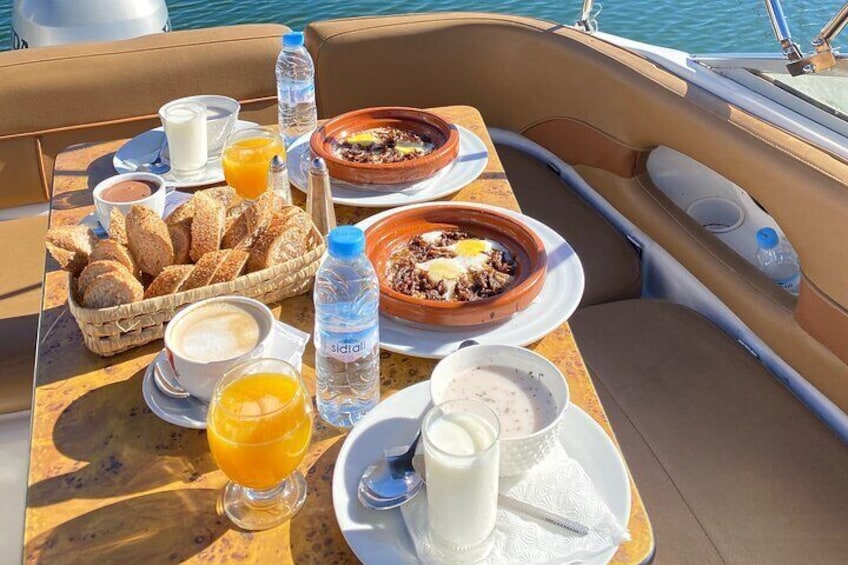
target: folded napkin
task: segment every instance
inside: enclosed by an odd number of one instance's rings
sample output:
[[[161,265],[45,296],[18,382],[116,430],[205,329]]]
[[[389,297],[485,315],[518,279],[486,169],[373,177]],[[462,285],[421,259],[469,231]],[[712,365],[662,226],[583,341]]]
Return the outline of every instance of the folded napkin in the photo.
[[[499,506],[498,510],[492,551],[482,563],[500,565],[541,563],[574,564],[580,563],[605,550],[630,539],[627,529],[616,520],[580,463],[569,457],[561,445],[557,445],[554,452],[528,474],[514,478],[500,479],[500,492],[581,523],[589,528],[589,534],[582,537],[560,528]],[[451,561],[430,544],[428,535],[426,494],[421,494],[402,507],[403,519],[413,541],[420,561],[426,565]]]
[[[302,356],[304,352],[311,335],[278,320],[275,324],[274,330],[275,336],[271,352],[272,357],[288,362],[300,372],[302,369]]]

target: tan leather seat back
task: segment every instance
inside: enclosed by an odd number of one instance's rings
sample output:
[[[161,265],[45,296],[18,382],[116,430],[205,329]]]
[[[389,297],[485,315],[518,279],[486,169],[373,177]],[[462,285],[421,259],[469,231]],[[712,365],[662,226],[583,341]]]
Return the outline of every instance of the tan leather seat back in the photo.
[[[0,137],[0,208],[48,201],[53,159],[66,147],[77,143],[126,137],[158,124],[157,110],[163,103],[175,98],[196,94],[223,94],[242,101],[242,118],[267,123],[275,122],[276,99],[274,65],[280,46],[280,36],[289,29],[281,25],[263,24],[157,34],[124,41],[54,47],[0,53]]]
[[[362,106],[389,104],[431,106],[462,103],[478,107],[489,125],[524,133],[592,177],[589,182],[641,228],[668,249],[791,364],[844,408],[848,408],[848,229],[848,165],[829,154],[734,107],[702,89],[617,46],[568,28],[534,19],[484,14],[426,14],[417,16],[354,19],[315,23],[307,28],[307,43],[317,62],[319,114],[327,116]],[[702,229],[694,230],[657,200],[644,178],[644,155],[657,145],[668,146],[700,162],[742,187],[768,210],[784,230],[800,255],[806,285],[798,309],[792,299],[777,298],[767,280],[750,267],[728,257],[733,251],[713,249],[717,240]]]

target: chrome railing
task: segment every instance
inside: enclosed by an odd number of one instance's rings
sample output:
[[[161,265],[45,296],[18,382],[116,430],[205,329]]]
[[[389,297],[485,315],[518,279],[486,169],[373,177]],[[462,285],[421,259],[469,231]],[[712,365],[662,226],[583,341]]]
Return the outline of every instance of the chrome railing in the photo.
[[[598,28],[596,16],[598,14],[593,13],[594,7],[594,0],[584,0],[581,14],[578,20],[575,24],[575,27],[589,33],[595,32]]]
[[[812,74],[835,67],[837,63],[837,57],[832,46],[832,42],[848,23],[848,1],[826,24],[812,43],[815,50],[812,54],[805,55],[798,45],[792,40],[788,23],[782,9],[782,4],[780,0],[764,0],[768,14],[775,36],[779,42],[784,56],[788,61],[785,65],[792,76]]]

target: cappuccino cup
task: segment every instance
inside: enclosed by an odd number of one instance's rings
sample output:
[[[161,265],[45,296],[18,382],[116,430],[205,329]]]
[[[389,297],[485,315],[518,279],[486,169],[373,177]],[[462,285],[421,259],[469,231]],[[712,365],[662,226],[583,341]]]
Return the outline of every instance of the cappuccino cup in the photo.
[[[269,356],[272,352],[275,320],[270,309],[259,301],[244,297],[226,296],[203,300],[182,310],[171,320],[166,329],[164,339],[168,359],[173,376],[180,388],[197,399],[207,403],[211,400],[217,380],[236,365],[245,361]]]

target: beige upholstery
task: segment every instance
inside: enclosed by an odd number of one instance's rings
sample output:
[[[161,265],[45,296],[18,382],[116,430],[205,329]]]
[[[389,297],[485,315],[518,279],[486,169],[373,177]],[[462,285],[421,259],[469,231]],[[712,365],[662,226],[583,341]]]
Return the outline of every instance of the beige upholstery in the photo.
[[[663,301],[629,300],[582,309],[571,319],[574,334],[609,414],[657,534],[657,563],[767,563],[771,564],[842,563],[848,552],[848,479],[848,449],[755,359],[706,319],[689,309]]]
[[[657,145],[666,145],[710,167],[746,190],[774,216],[798,251],[806,278],[828,301],[838,315],[848,317],[848,205],[848,164],[813,146],[730,105],[698,87],[659,68],[643,58],[593,36],[535,19],[484,14],[426,14],[380,18],[364,18],[315,23],[307,28],[307,43],[317,61],[319,113],[326,116],[366,105],[399,104],[422,106],[469,104],[480,109],[488,125],[526,133],[567,158],[577,155],[590,184],[697,276],[778,353],[840,407],[848,411],[848,351],[830,351],[825,344],[848,342],[821,338],[822,324],[815,325],[820,341],[806,333],[794,316],[795,303],[774,297],[772,284],[711,249],[716,239],[704,230],[691,232],[627,176],[641,172],[639,155]],[[614,158],[586,160],[578,150],[582,144],[617,148]],[[552,143],[557,134],[579,137],[566,144]],[[811,329],[809,316],[799,318]]]
[[[0,414],[30,408],[34,371],[34,357],[39,313],[41,301],[44,264],[43,235],[47,224],[47,215],[16,220],[0,221],[0,270]]]
[[[65,147],[78,142],[118,138],[137,133],[157,122],[156,112],[165,101],[182,96],[205,93],[224,94],[246,102],[244,117],[269,123],[273,121],[275,98],[274,62],[280,48],[280,36],[289,28],[267,24],[157,34],[124,41],[43,48],[0,53],[0,107],[15,110],[1,113],[0,122],[0,208],[47,200],[53,159]],[[43,171],[34,165],[39,157],[44,161]]]
[[[158,124],[156,113],[162,102],[178,97],[201,93],[222,94],[242,100],[241,117],[266,124],[276,120],[276,104],[274,63],[280,47],[280,37],[288,28],[277,25],[253,25],[153,35],[125,41],[44,48],[0,54],[0,108],[15,109],[0,113],[0,208],[47,201],[54,159],[64,148],[77,143],[129,137]],[[43,217],[0,222],[0,290],[0,413],[30,406],[34,353],[44,265],[44,234],[47,218]]]
[[[575,250],[580,258],[586,278],[586,285],[581,305],[588,305],[641,296],[641,272],[639,258],[634,249],[627,240],[596,211],[584,201],[549,168],[532,157],[516,149],[497,144],[497,151],[523,212],[547,224],[559,232]]]
[[[836,355],[797,324],[793,315],[795,299],[772,284],[761,272],[723,244],[677,207],[644,175],[626,179],[595,169],[577,167],[578,171],[593,187],[603,189],[605,197],[618,209],[625,212],[632,221],[643,228],[650,237],[661,243],[667,251],[682,261],[689,271],[709,286],[734,312],[791,365],[838,405],[844,409],[848,408],[848,367]]]

